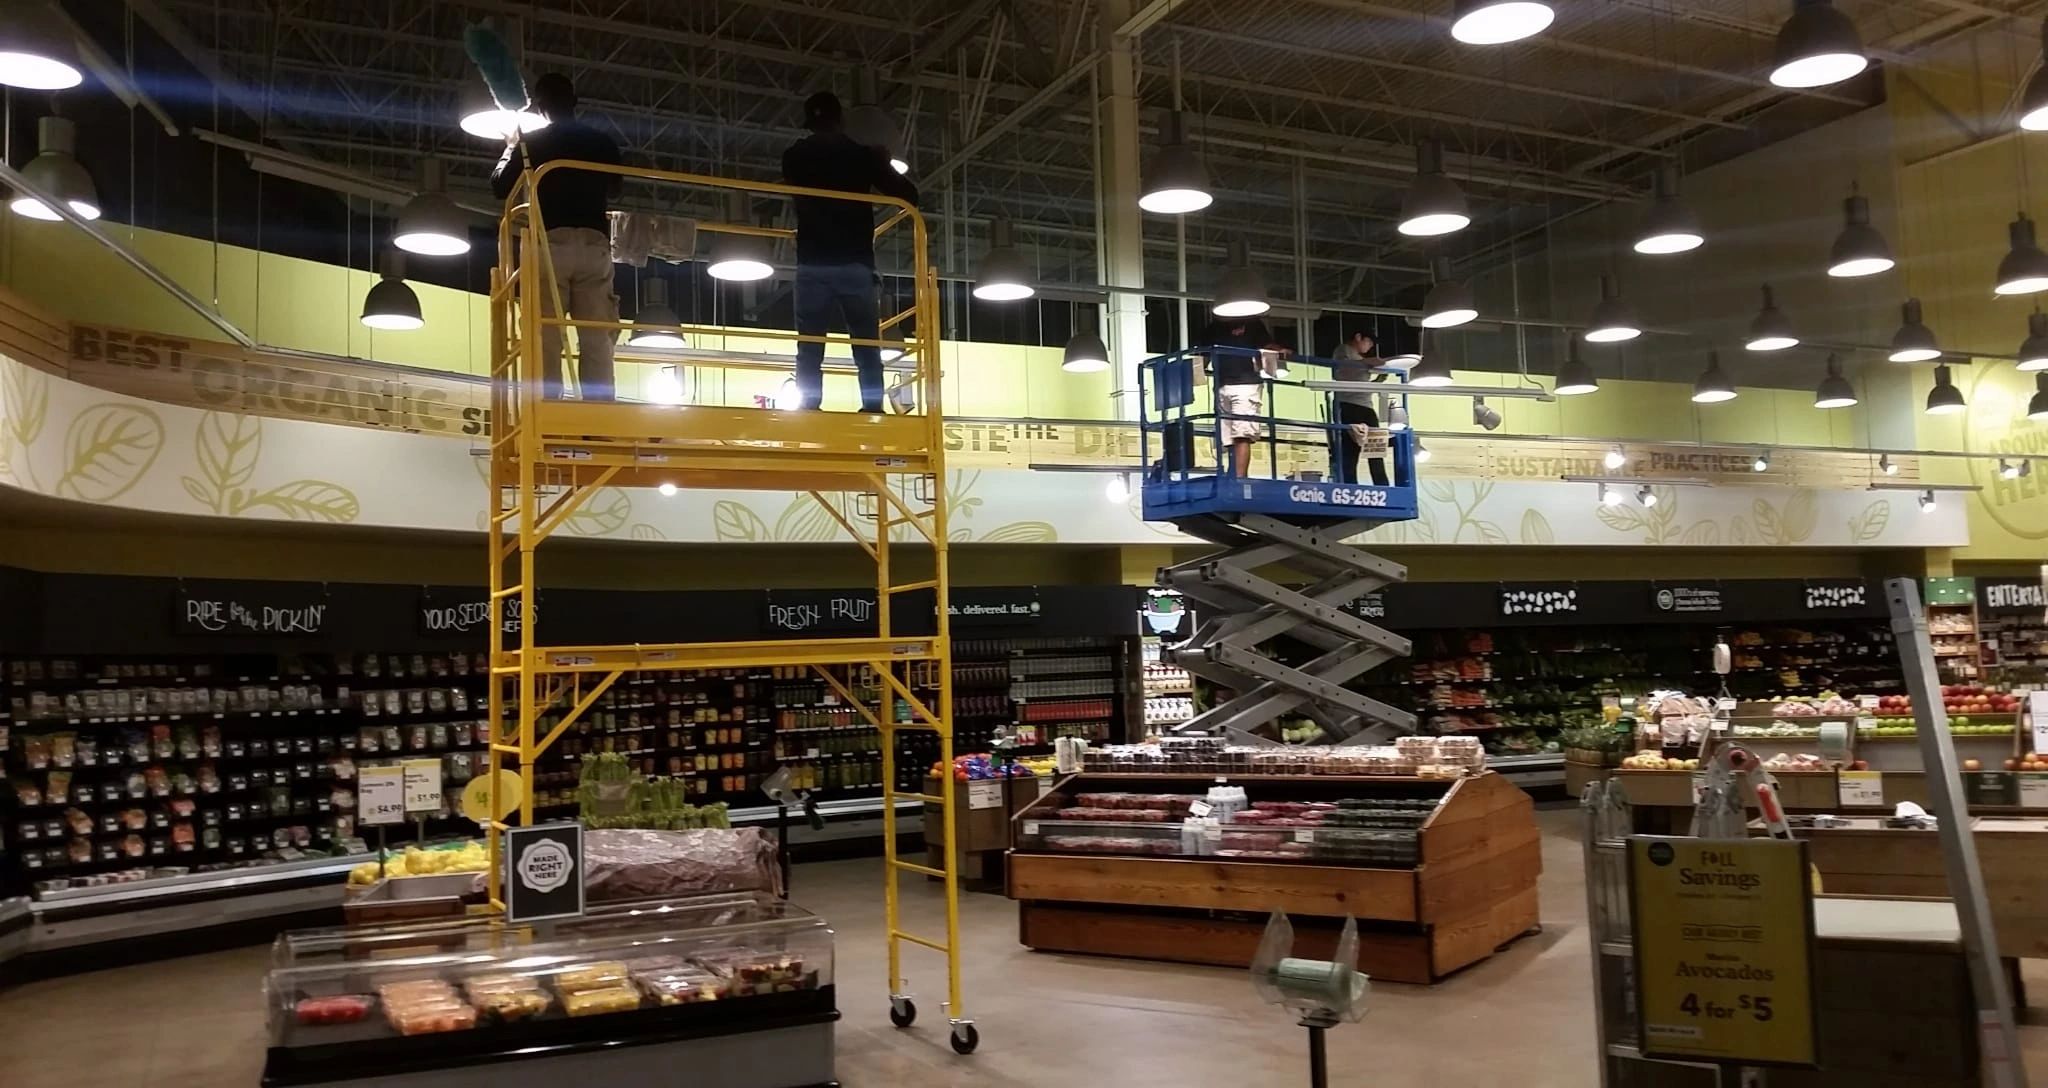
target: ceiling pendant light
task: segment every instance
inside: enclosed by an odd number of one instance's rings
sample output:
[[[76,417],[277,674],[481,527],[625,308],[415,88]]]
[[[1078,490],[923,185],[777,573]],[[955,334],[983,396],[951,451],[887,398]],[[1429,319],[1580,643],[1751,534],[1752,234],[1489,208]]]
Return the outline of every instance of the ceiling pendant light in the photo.
[[[1601,299],[1594,310],[1584,335],[1586,341],[1596,343],[1622,342],[1636,338],[1642,332],[1631,308],[1621,299],[1615,277],[1604,273],[1600,278]]]
[[[1162,144],[1146,166],[1143,175],[1145,190],[1138,202],[1142,210],[1159,214],[1187,214],[1207,208],[1213,201],[1207,172],[1200,157],[1185,140],[1185,116],[1178,110],[1167,114],[1161,130]]]
[[[1454,385],[1454,379],[1445,357],[1441,351],[1425,352],[1407,372],[1407,385],[1425,388],[1438,388]]]
[[[1031,286],[1032,270],[1019,251],[1012,246],[1009,220],[999,217],[991,221],[989,231],[989,248],[978,263],[976,281],[972,292],[975,297],[987,301],[1017,301],[1032,297],[1036,289]]]
[[[1931,360],[1939,357],[1941,352],[1934,334],[1923,322],[1922,304],[1918,298],[1909,298],[1902,306],[1902,326],[1895,332],[1891,345],[1889,361],[1907,363]]]
[[[1550,3],[1539,0],[1455,0],[1451,33],[1456,40],[1470,45],[1492,45],[1509,43],[1531,37],[1549,27],[1555,18],[1555,12]]]
[[[425,256],[452,256],[466,253],[472,248],[468,237],[469,216],[446,196],[444,168],[438,160],[428,159],[423,165],[423,188],[404,207],[399,214],[393,240],[394,245],[407,252]]]
[[[711,277],[728,282],[752,282],[766,279],[773,275],[773,239],[767,235],[720,230],[712,233],[706,270]],[[725,216],[728,224],[745,228],[755,228],[751,198],[745,192],[733,191],[727,193]]]
[[[367,291],[360,322],[373,329],[388,331],[406,331],[420,329],[424,324],[420,300],[404,279],[405,264],[403,252],[392,250],[384,254],[381,263],[381,279]]]
[[[1871,224],[1869,200],[1854,191],[1844,202],[1844,225],[1832,247],[1828,272],[1832,278],[1853,278],[1881,273],[1894,267],[1895,262],[1884,236]]]
[[[74,33],[56,11],[41,0],[11,4],[0,24],[0,84],[29,90],[56,91],[78,86],[83,80]]]
[[[2036,375],[2036,391],[2030,399],[2025,418],[2035,421],[2048,420],[2048,372]]]
[[[1935,493],[1932,489],[1922,490],[1918,500],[1921,513],[1931,513],[1936,511],[1938,507]]]
[[[874,68],[863,67],[855,71],[854,104],[845,114],[842,131],[856,143],[881,150],[896,173],[907,174],[909,170],[901,127],[892,113],[880,104],[878,79]]]
[[[1444,173],[1441,145],[1431,139],[1417,143],[1417,172],[1404,197],[1398,231],[1403,235],[1423,237],[1441,236],[1463,229],[1471,222],[1467,199],[1457,184]]]
[[[90,175],[75,156],[76,130],[71,120],[52,115],[39,119],[37,127],[39,153],[22,169],[22,176],[30,186],[64,204],[81,219],[95,220],[101,215],[96,188]],[[63,218],[36,197],[24,193],[16,196],[9,206],[13,211],[26,217],[46,221],[56,221]]]
[[[1778,87],[1813,88],[1834,84],[1858,75],[1868,66],[1863,44],[1853,21],[1832,6],[1831,0],[1794,0],[1793,12],[1777,34],[1770,82]]]
[[[1241,238],[1232,240],[1227,247],[1227,263],[1216,291],[1211,309],[1214,315],[1228,318],[1256,316],[1267,312],[1271,307],[1264,278],[1251,263],[1248,244]]]
[[[1784,350],[1797,345],[1800,341],[1789,320],[1775,304],[1774,291],[1768,283],[1761,287],[1762,305],[1750,324],[1749,338],[1745,346],[1749,351],[1766,352]]]
[[[1064,347],[1062,369],[1071,373],[1085,373],[1100,372],[1109,369],[1109,353],[1100,335],[1092,331],[1076,331]]]
[[[2039,64],[2025,86],[2019,105],[2019,127],[2024,130],[2033,131],[2048,130],[2048,18],[2044,18],[2041,34],[2043,46],[2043,63]]]
[[[2024,212],[2020,212],[2009,228],[2010,249],[1998,266],[1994,293],[2001,296],[2037,293],[2048,289],[2048,255],[2037,244],[2034,223]]]
[[[1851,407],[1858,403],[1858,398],[1853,387],[1843,375],[1840,357],[1831,353],[1827,358],[1825,375],[1816,390],[1814,406],[1819,409],[1833,409]]]
[[[1452,277],[1451,264],[1449,257],[1438,256],[1431,262],[1435,282],[1424,301],[1420,323],[1423,328],[1438,329],[1458,326],[1474,320],[1478,315],[1471,290],[1462,282]]]
[[[2037,310],[2029,316],[2028,335],[2017,351],[2017,369],[2024,372],[2048,370],[2048,315]]]
[[[643,277],[640,287],[640,304],[633,319],[634,329],[627,338],[627,345],[638,348],[658,348],[675,349],[688,347],[687,341],[677,329],[682,323],[668,302],[667,281],[658,274]]]
[[[1553,388],[1554,395],[1569,396],[1589,394],[1598,391],[1597,380],[1581,357],[1579,336],[1574,335],[1569,339],[1567,359],[1558,371]]]
[[[1696,403],[1719,403],[1734,399],[1738,395],[1734,385],[1722,369],[1718,357],[1718,352],[1710,351],[1707,367],[1696,381],[1692,400]]]
[[[1951,369],[1946,363],[1935,367],[1935,383],[1926,399],[1925,412],[1932,415],[1947,415],[1963,411],[1967,405],[1958,387],[1953,384]]]
[[[1618,470],[1625,466],[1627,459],[1626,453],[1621,445],[1615,445],[1608,450],[1604,456],[1603,461],[1604,467],[1610,471]]]
[[[504,109],[495,101],[482,77],[478,75],[463,82],[458,103],[459,126],[465,132],[478,138],[503,143],[514,133],[529,134],[546,127],[550,121],[528,105],[518,109]]]
[[[1644,218],[1633,247],[1636,252],[1648,255],[1666,255],[1689,251],[1702,245],[1704,240],[1697,219],[1679,197],[1679,175],[1676,166],[1664,166],[1656,172],[1652,204]]]

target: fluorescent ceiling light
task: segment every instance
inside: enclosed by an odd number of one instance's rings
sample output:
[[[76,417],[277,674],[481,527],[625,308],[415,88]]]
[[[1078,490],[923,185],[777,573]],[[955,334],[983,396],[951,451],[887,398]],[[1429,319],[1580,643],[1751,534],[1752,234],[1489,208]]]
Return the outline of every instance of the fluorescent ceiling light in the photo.
[[[1549,3],[1536,0],[1458,0],[1454,7],[1454,20],[1451,31],[1455,39],[1466,44],[1477,45],[1505,44],[1531,37],[1549,27],[1555,18],[1555,12]]]

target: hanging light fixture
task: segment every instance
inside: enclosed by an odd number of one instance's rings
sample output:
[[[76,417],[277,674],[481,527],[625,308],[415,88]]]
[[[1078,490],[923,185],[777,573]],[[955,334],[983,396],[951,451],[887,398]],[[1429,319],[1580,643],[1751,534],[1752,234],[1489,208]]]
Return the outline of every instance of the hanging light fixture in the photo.
[[[1908,363],[1937,359],[1941,352],[1934,334],[1924,323],[1921,301],[1917,298],[1909,298],[1902,306],[1902,325],[1895,333],[1891,344],[1890,361]]]
[[[1159,214],[1187,214],[1207,208],[1213,201],[1206,169],[1200,157],[1185,140],[1185,116],[1178,110],[1167,113],[1161,132],[1162,143],[1144,170],[1145,190],[1138,202],[1142,210]]]
[[[1925,410],[1927,414],[1940,415],[1953,414],[1965,410],[1966,403],[1958,387],[1953,384],[1951,369],[1946,363],[1935,367],[1935,383],[1926,399]]]
[[[1473,396],[1472,417],[1474,425],[1478,426],[1487,431],[1497,430],[1503,422],[1502,413],[1486,403],[1482,396]]]
[[[1682,201],[1679,194],[1679,175],[1676,166],[1660,167],[1655,176],[1653,199],[1639,229],[1633,247],[1636,252],[1648,255],[1666,255],[1689,251],[1703,244],[1704,239],[1696,218]]]
[[[1460,187],[1444,173],[1441,145],[1431,139],[1417,144],[1417,173],[1404,197],[1398,231],[1404,235],[1424,237],[1440,236],[1461,230],[1470,223],[1469,205]]]
[[[1596,343],[1622,342],[1636,338],[1642,332],[1632,310],[1621,298],[1615,278],[1609,274],[1603,274],[1600,278],[1601,299],[1593,311],[1584,334],[1585,341]]]
[[[1611,471],[1618,470],[1625,466],[1627,459],[1626,453],[1621,445],[1615,445],[1608,450],[1603,459],[1604,467]]]
[[[1558,371],[1553,388],[1554,395],[1568,396],[1589,394],[1598,391],[1597,380],[1581,357],[1579,335],[1574,335],[1569,338],[1567,359]]]
[[[1841,361],[1838,355],[1831,353],[1827,358],[1825,375],[1816,390],[1814,406],[1819,409],[1834,409],[1854,406],[1859,401],[1853,387],[1843,375]]]
[[[892,113],[880,105],[877,74],[873,68],[863,67],[855,70],[854,104],[845,114],[842,131],[856,143],[881,150],[886,155],[893,170],[900,174],[907,174],[909,169],[901,127]]]
[[[652,403],[676,405],[684,405],[688,399],[680,364],[668,364],[659,367],[648,379],[643,389],[646,399]]]
[[[90,175],[75,156],[76,130],[71,120],[52,115],[39,119],[37,127],[39,153],[22,170],[23,177],[31,186],[68,206],[80,219],[95,220],[101,215],[96,188]],[[9,206],[18,214],[38,220],[55,221],[63,218],[39,199],[24,193],[16,196]]]
[[[1431,263],[1435,281],[1423,304],[1420,324],[1423,328],[1436,329],[1453,327],[1473,321],[1478,315],[1471,290],[1464,283],[1452,277],[1450,258],[1438,255]]]
[[[713,278],[730,282],[747,282],[763,280],[773,275],[773,239],[765,235],[717,231],[712,233],[706,270]],[[751,198],[745,192],[731,191],[726,194],[726,218],[728,223],[748,227],[755,226]]]
[[[1869,200],[1859,193],[1853,192],[1844,202],[1844,225],[1833,244],[1827,275],[1837,278],[1853,278],[1881,273],[1894,267],[1895,262],[1884,236],[1871,224]]]
[[[2010,249],[1998,266],[1994,293],[2001,296],[2037,293],[2048,289],[2048,253],[2044,253],[2037,243],[2034,222],[2021,211],[2009,227]]]
[[[1637,491],[1637,498],[1641,505],[1647,508],[1655,506],[1659,500],[1654,490],[1649,485],[1641,485]]]
[[[1884,454],[1879,457],[1878,466],[1883,475],[1896,476],[1900,470],[1898,464],[1891,459],[1888,454]]]
[[[1761,287],[1762,304],[1759,311],[1751,321],[1746,348],[1751,351],[1764,352],[1783,350],[1797,345],[1800,341],[1789,320],[1776,305],[1773,288],[1768,284]]]
[[[405,265],[403,252],[392,250],[383,255],[381,263],[381,279],[367,291],[360,319],[361,323],[373,329],[388,331],[406,331],[420,329],[424,324],[420,300],[404,279]]]
[[[1266,285],[1262,275],[1250,263],[1248,244],[1241,238],[1231,240],[1227,247],[1227,264],[1218,285],[1211,310],[1216,316],[1229,318],[1254,316],[1266,313],[1271,308]]]
[[[405,205],[398,217],[392,243],[406,252],[426,256],[452,256],[467,253],[471,247],[468,235],[468,216],[449,199],[445,192],[445,169],[437,159],[427,159],[422,166],[423,189]]]
[[[1063,353],[1062,367],[1064,371],[1075,373],[1101,372],[1109,368],[1109,352],[1099,333],[1091,330],[1076,330],[1065,346]]]
[[[1420,356],[1408,372],[1406,380],[1408,385],[1425,388],[1442,387],[1454,385],[1454,379],[1445,356],[1441,351],[1429,351]]]
[[[1832,6],[1831,0],[1794,0],[1793,12],[1777,35],[1770,81],[1778,87],[1811,88],[1834,84],[1858,75],[1868,66],[1863,44],[1853,21]]]
[[[1718,352],[1710,351],[1706,368],[1696,381],[1692,400],[1696,403],[1719,403],[1734,399],[1738,395],[1734,385],[1722,369],[1718,357]]]
[[[2048,370],[2048,315],[2037,310],[2029,316],[2028,327],[2030,332],[2017,351],[2017,369],[2024,372]]]
[[[2035,421],[2048,420],[2048,373],[2041,373],[2036,375],[2036,391],[2030,399],[2025,418]]]
[[[667,280],[658,274],[643,277],[640,287],[640,304],[633,321],[635,327],[627,339],[627,345],[638,348],[658,348],[675,349],[688,347],[687,341],[677,329],[682,323],[668,302]]]
[[[40,0],[10,4],[0,27],[0,84],[30,90],[55,91],[79,86],[83,78],[73,31],[50,5]]]
[[[1938,507],[1935,493],[1932,489],[1922,490],[1919,499],[1919,506],[1922,513],[1931,513],[1936,511]]]
[[[532,109],[530,104],[518,109],[504,109],[498,105],[481,75],[463,82],[458,102],[459,125],[463,131],[481,139],[503,143],[514,133],[530,134],[548,126],[548,118]]]
[[[1415,463],[1426,463],[1431,460],[1432,454],[1418,433],[1413,442],[1412,456]]]
[[[972,292],[975,297],[988,301],[1017,301],[1032,297],[1035,291],[1030,282],[1033,277],[1031,268],[1011,242],[1011,228],[1008,219],[998,217],[991,221],[989,231],[989,248],[978,263],[976,281]]]
[[[2041,34],[2044,62],[2038,65],[2026,84],[2019,103],[2019,125],[2021,129],[2031,131],[2048,130],[2048,18],[2044,18]]]
[[[1555,12],[1550,3],[1539,0],[1455,0],[1451,33],[1455,39],[1465,44],[1480,45],[1504,44],[1528,38],[1543,31],[1553,23]]]

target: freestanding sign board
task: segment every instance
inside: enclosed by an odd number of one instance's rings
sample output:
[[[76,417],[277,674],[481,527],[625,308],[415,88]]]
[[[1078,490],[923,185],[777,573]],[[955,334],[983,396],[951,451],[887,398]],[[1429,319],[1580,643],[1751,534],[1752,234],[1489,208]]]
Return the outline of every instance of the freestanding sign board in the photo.
[[[511,828],[506,831],[503,855],[506,860],[506,920],[513,923],[581,916],[585,910],[585,875],[581,823],[572,821]]]

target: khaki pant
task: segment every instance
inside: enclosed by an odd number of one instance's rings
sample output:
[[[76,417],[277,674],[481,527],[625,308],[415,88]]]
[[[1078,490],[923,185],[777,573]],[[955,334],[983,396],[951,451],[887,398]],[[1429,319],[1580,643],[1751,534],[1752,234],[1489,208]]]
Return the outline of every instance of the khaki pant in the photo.
[[[572,318],[580,320],[617,321],[618,310],[609,237],[603,232],[588,228],[558,228],[547,231],[548,249],[559,292]],[[611,401],[615,399],[614,357],[617,329],[578,328],[580,398],[587,401]],[[546,398],[560,399],[563,382],[561,327],[542,327],[543,381]],[[553,294],[542,286],[543,315],[553,316]]]

